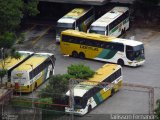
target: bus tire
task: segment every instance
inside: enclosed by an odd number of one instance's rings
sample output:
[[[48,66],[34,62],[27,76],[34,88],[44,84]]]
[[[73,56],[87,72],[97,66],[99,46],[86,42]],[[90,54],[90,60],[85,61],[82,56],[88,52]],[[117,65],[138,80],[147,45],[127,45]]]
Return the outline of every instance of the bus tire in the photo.
[[[37,89],[38,86],[36,81],[34,89]]]
[[[118,63],[118,65],[124,66],[124,61],[121,59],[119,59],[117,63]]]
[[[49,73],[49,77],[53,75],[53,71],[51,70]]]
[[[85,59],[85,54],[82,52],[80,52],[79,55],[80,59]]]
[[[88,114],[92,109],[91,105],[90,104],[88,107]]]
[[[124,29],[126,28],[122,29],[121,34],[125,34],[126,30]]]
[[[112,97],[115,93],[115,90],[113,88],[111,91],[111,95]]]
[[[78,57],[78,53],[75,51],[72,52],[72,57],[78,58],[76,57]]]

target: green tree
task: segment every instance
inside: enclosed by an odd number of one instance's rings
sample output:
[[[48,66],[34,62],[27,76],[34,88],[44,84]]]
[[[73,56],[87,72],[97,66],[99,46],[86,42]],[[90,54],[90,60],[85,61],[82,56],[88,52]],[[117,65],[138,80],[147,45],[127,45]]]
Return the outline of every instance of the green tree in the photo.
[[[38,0],[27,0],[27,2],[25,2],[22,0],[0,0],[0,28],[1,28],[0,31],[0,35],[6,32],[7,31],[12,31],[16,29],[20,24],[23,17],[26,16],[33,16],[39,13],[38,8],[37,10]]]
[[[90,69],[91,68],[82,64],[77,64],[69,66],[67,71],[69,72],[66,74],[60,75],[60,74],[53,76],[48,79],[49,80],[48,83],[45,88],[41,91],[40,95],[42,98],[46,98],[51,97],[54,103],[61,103],[65,104],[63,103],[64,101],[64,97],[67,91],[68,91],[69,85],[69,79],[73,78],[78,79],[85,79],[85,80],[93,76],[95,72],[94,71]]]
[[[10,32],[6,32],[2,35],[0,35],[0,48],[8,49],[12,47],[14,45],[16,37],[14,33]]]
[[[68,81],[64,75],[57,74],[59,75],[55,75],[49,78],[48,81],[49,79],[47,86],[43,89],[42,90],[40,96],[43,98],[48,97],[52,97],[52,100],[55,102],[61,102],[59,101],[62,97],[62,94],[66,94],[64,93],[66,92],[68,88],[67,84],[68,86]]]
[[[27,0],[27,2],[24,2],[24,15],[32,16],[36,16],[39,12],[39,10],[37,8],[39,1],[40,0]]]
[[[45,108],[43,109],[48,108],[50,107],[50,104],[52,104],[52,98],[41,98],[36,101],[38,104],[35,105],[40,108]]]
[[[0,73],[1,85],[2,87],[3,81],[3,77],[6,75],[7,71],[6,69],[2,69],[1,71],[0,69]]]
[[[3,82],[3,78],[7,72],[6,68],[5,70],[6,61],[5,61],[8,56],[11,56],[13,58],[19,59],[21,55],[12,47],[14,45],[15,41],[15,34],[10,32],[5,32],[4,34],[0,36],[0,47],[1,63],[0,75],[1,81],[1,86]]]
[[[157,108],[155,110],[156,116],[157,114],[157,119],[160,120],[160,99],[158,99],[156,103],[157,104]]]
[[[69,75],[70,75],[77,79],[87,79],[93,76],[95,72],[92,70],[91,70],[89,66],[86,66],[82,64],[78,64],[76,65],[72,65],[68,67],[68,71],[67,71]]]
[[[20,58],[20,54],[13,48],[14,43],[15,45],[16,40],[16,36],[14,32],[19,25],[20,25],[21,21],[24,16],[34,16],[39,13],[38,8],[37,10],[38,0],[0,0],[0,45],[1,53],[0,53],[3,63],[2,68],[0,71],[1,75],[0,73],[1,82],[2,84],[2,78],[4,77],[4,73],[6,73],[4,68],[5,64],[5,58],[9,56],[10,54],[10,56],[15,58],[18,59]]]

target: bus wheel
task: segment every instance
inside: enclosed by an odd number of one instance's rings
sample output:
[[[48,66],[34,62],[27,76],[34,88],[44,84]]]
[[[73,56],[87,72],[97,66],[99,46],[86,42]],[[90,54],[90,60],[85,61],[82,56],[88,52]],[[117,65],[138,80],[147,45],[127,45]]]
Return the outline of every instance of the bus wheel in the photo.
[[[124,61],[121,59],[119,59],[117,63],[118,63],[118,65],[124,66]]]
[[[78,53],[75,51],[72,52],[72,57],[78,58],[76,57],[78,57]]]
[[[80,59],[85,59],[85,54],[82,52],[80,52],[79,55]]]
[[[88,110],[88,114],[92,109],[91,105],[89,105]]]
[[[38,85],[37,87],[37,83],[36,81],[34,89],[37,89]]]
[[[111,95],[112,97],[115,93],[115,90],[113,88],[111,91]]]
[[[122,29],[121,34],[125,34],[126,30],[124,29],[126,28]]]
[[[49,73],[49,77],[53,75],[53,71],[51,70]]]

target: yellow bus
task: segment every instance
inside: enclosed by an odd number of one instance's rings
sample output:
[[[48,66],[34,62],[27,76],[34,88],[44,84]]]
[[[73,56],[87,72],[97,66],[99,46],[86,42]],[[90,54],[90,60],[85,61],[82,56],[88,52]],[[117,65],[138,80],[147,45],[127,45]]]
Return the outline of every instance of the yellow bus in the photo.
[[[31,92],[39,86],[44,82],[45,82],[47,78],[54,74],[55,59],[54,54],[48,53],[36,53],[20,65],[13,70],[11,74],[11,82],[14,83],[15,83],[15,91],[25,93]]]
[[[145,61],[144,50],[144,46],[142,42],[134,40],[130,40],[124,39],[108,36],[92,33],[78,32],[80,31],[72,30],[66,30],[62,32],[61,35],[60,47],[62,54],[69,55],[75,57],[80,57],[81,59],[86,58],[97,60],[114,63],[117,63],[121,65],[136,66],[142,65]]]
[[[22,56],[18,59],[14,59],[16,58],[9,57],[3,60],[2,58],[0,61],[0,69],[6,69],[7,70],[7,74],[4,78],[4,80],[3,78],[4,82],[8,82],[8,79],[10,82],[11,73],[13,69],[22,63],[26,60],[33,55],[33,52],[27,51],[18,51],[21,55]],[[6,65],[3,65],[4,64]]]
[[[57,21],[56,32],[56,42],[59,43],[60,41],[60,35],[63,30],[70,29],[78,30],[80,31],[87,32],[88,29],[90,25],[94,20],[95,19],[95,15],[93,7],[89,8],[91,7],[87,8],[89,7],[84,7],[80,8],[75,8],[61,18]]]
[[[68,113],[72,112],[75,114],[79,115],[83,115],[89,112],[94,108],[116,92],[121,88],[122,84],[122,79],[123,81],[122,74],[122,69],[120,65],[112,64],[106,64],[96,71],[94,76],[88,80],[81,82],[78,84],[73,88],[74,108],[66,107],[65,108],[65,112]],[[69,102],[70,92],[69,90],[66,94],[66,102],[70,103]]]

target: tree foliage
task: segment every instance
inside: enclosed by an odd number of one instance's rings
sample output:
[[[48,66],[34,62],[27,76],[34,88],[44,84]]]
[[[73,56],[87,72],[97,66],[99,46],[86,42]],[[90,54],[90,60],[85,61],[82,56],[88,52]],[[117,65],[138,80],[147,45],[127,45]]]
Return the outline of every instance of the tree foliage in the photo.
[[[56,100],[58,100],[63,96],[61,95],[66,93],[64,92],[66,92],[68,87],[67,84],[68,86],[68,81],[64,75],[57,74],[59,75],[55,75],[51,77],[50,76],[47,86],[43,89],[42,90],[40,96],[43,98],[48,97],[52,97],[53,101],[59,102]]]
[[[0,22],[1,20],[0,25],[0,29],[1,27],[0,31],[1,33],[15,29],[20,23],[21,21],[22,16],[23,18],[22,7],[23,9],[23,4],[22,0],[0,0]]]
[[[94,75],[94,71],[89,68],[91,67],[87,66],[86,66],[82,64],[78,64],[76,65],[72,65],[68,67],[68,74],[72,76],[74,76],[74,78],[79,79],[87,79],[93,76]]]
[[[14,43],[15,45],[16,40],[16,36],[14,32],[19,25],[20,25],[21,21],[24,16],[33,16],[39,13],[38,8],[37,10],[38,0],[0,0],[0,48],[1,52],[0,54],[3,61],[3,62],[1,63],[5,63],[5,59],[8,55],[17,59],[21,58],[20,57],[20,55],[13,47]],[[0,71],[1,84],[4,76],[3,72],[4,74],[5,69],[2,69]],[[6,64],[3,64],[3,68],[4,68],[4,65]]]
[[[155,110],[156,116],[157,114],[157,119],[160,120],[160,99],[158,99],[156,103],[157,104],[157,108]]]
[[[0,74],[1,84],[2,86],[3,81],[3,77],[6,75],[7,71],[6,69],[2,69],[1,71],[0,69]]]
[[[37,102],[36,107],[41,108],[45,108],[43,109],[50,107],[50,104],[52,104],[52,98],[41,98],[36,101]]]
[[[2,66],[0,70],[1,86],[3,82],[3,77],[4,77],[6,73],[7,75],[7,70],[5,69],[6,61],[5,61],[8,56],[11,56],[11,58],[19,59],[21,56],[13,47],[13,46],[15,42],[15,38],[16,38],[14,33],[10,32],[6,32],[2,35],[0,35],[0,48],[1,62],[1,66]]]
[[[0,31],[0,35],[6,32],[7,31],[12,31],[14,30],[20,25],[21,21],[22,18],[27,15],[32,16],[33,16],[39,13],[38,8],[37,10],[38,0],[27,0],[27,2],[24,2],[24,0],[0,0],[0,28],[1,28]]]
[[[14,33],[10,32],[6,32],[2,35],[0,35],[0,48],[7,49],[11,48],[14,44],[16,39],[16,37]]]
[[[91,68],[82,64],[77,64],[69,66],[67,72],[69,73],[61,75],[60,74],[52,76],[51,78],[50,76],[47,86],[41,91],[40,95],[42,98],[51,97],[54,102],[56,103],[60,103],[64,101],[64,97],[69,88],[69,79],[73,78],[78,79],[85,79],[85,80],[93,76],[95,72],[94,71],[90,69]]]
[[[39,12],[37,8],[38,2],[39,4],[38,0],[27,0],[27,2],[24,2],[24,11],[25,15],[32,16],[34,16],[38,14]]]

